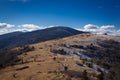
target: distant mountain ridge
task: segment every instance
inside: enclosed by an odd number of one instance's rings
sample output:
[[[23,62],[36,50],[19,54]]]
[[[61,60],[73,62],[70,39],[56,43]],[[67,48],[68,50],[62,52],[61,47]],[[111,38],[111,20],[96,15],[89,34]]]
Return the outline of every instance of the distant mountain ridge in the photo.
[[[24,33],[24,32],[17,31],[17,32],[8,33],[6,34],[0,35],[0,40],[3,39],[15,36],[17,36]]]
[[[86,32],[79,31],[69,27],[57,26],[58,27],[53,27],[44,29],[31,32],[24,32],[26,33],[22,32],[17,32],[6,34],[0,36],[0,49],[8,48],[12,48],[18,46],[30,44],[41,42],[54,39],[66,37],[78,34],[84,33]]]

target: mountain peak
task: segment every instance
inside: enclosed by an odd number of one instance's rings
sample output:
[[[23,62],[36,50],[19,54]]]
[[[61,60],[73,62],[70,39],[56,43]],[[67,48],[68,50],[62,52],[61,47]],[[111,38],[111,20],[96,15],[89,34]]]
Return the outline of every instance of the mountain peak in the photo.
[[[18,46],[23,45],[31,44],[45,41],[49,40],[53,40],[54,39],[66,37],[78,34],[84,33],[86,32],[79,31],[69,27],[59,26],[54,26],[56,27],[52,27],[44,29],[34,31],[30,32],[26,32],[24,33],[20,32],[19,34],[16,34],[16,32],[3,35],[1,35],[5,37],[4,38],[0,38],[0,44],[1,42],[0,46],[0,49],[5,48],[9,48]],[[12,36],[9,36],[10,35],[12,34]],[[7,37],[8,35],[9,37]]]

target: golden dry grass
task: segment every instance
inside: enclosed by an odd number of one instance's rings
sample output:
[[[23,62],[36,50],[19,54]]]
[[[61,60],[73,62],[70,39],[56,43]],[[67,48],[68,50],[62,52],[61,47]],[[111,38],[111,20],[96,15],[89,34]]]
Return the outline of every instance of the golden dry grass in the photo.
[[[85,34],[79,34],[81,35],[77,35],[65,38],[53,40],[39,43],[30,45],[35,47],[35,51],[27,52],[26,55],[24,54],[18,56],[18,57],[23,59],[24,62],[29,62],[27,63],[21,64],[7,67],[4,69],[0,70],[0,80],[82,80],[80,76],[82,71],[85,70],[92,71],[91,69],[87,67],[79,66],[75,63],[78,62],[82,64],[82,61],[77,57],[70,56],[58,55],[60,54],[55,55],[49,50],[53,49],[64,48],[59,45],[64,44],[66,44],[68,46],[74,44],[80,44],[84,46],[91,43],[95,43],[97,39],[114,39],[120,41],[120,37],[116,37],[104,35]],[[22,70],[15,71],[17,69],[25,66],[29,66],[30,67]],[[64,72],[64,66],[62,65],[67,65],[69,70],[68,72]],[[56,57],[56,60],[53,60],[54,57]],[[16,47],[15,49],[17,49]]]

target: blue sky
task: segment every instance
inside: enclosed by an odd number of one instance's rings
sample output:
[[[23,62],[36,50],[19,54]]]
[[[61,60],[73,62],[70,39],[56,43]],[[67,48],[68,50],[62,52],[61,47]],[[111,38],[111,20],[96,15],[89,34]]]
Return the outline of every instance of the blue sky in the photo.
[[[73,27],[77,28],[81,28],[88,24],[93,24],[98,26],[109,25],[114,25],[116,29],[119,29],[120,27],[120,0],[0,0],[0,22],[3,23],[7,23],[15,25],[28,24],[33,24],[41,26],[44,26],[59,25]]]

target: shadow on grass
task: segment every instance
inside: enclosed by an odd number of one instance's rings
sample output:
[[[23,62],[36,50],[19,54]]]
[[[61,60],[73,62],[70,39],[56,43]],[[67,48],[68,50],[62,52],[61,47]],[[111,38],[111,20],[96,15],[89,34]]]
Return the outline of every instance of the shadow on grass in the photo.
[[[71,77],[82,78],[83,74],[82,76],[82,72],[78,71],[71,70],[67,71],[62,71],[61,73],[65,74]]]

